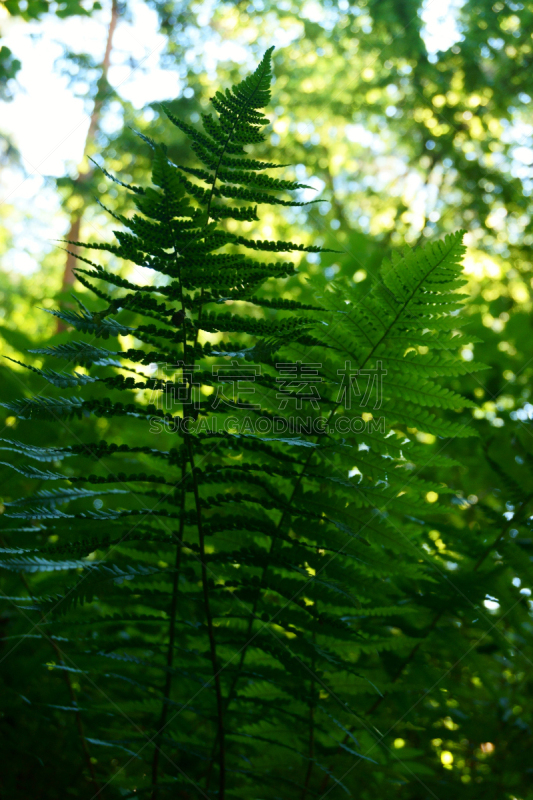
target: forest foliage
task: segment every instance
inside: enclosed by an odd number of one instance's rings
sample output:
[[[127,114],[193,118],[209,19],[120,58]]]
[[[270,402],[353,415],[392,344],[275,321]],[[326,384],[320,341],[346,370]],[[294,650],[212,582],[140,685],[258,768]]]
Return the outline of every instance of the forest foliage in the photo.
[[[34,281],[3,278],[6,295],[4,391],[2,557],[3,750],[12,768],[0,781],[6,796],[341,797],[375,797],[394,790],[406,798],[459,796],[527,799],[530,771],[524,744],[530,732],[531,532],[533,465],[530,437],[530,177],[518,163],[525,151],[529,9],[519,4],[463,5],[463,42],[434,57],[424,47],[416,4],[339,6],[323,4],[320,22],[303,16],[303,36],[276,57],[270,105],[270,48],[247,79],[231,69],[203,104],[207,83],[200,70],[189,74],[195,95],[158,106],[156,119],[139,119],[114,138],[99,133],[87,148],[95,160],[84,182],[59,181],[65,210],[78,207],[105,235],[62,245],[76,257],[74,296],[60,291],[59,248],[44,257],[43,274],[62,303],[50,303]],[[288,28],[297,7],[239,9],[223,3],[216,12],[221,30],[256,30],[258,51],[277,16]],[[157,5],[170,57],[179,57],[197,12]],[[360,66],[353,92],[339,79],[351,55]],[[299,397],[298,380],[313,388]]]

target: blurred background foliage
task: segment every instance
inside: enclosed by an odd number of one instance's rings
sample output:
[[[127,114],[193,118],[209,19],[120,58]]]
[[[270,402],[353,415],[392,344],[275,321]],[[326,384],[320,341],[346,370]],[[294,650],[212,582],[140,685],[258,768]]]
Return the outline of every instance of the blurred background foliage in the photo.
[[[451,385],[480,404],[473,414],[480,439],[447,441],[444,452],[464,464],[441,476],[461,497],[438,530],[432,531],[421,557],[435,564],[436,606],[445,608],[437,624],[419,619],[420,646],[411,659],[425,669],[423,683],[404,672],[402,690],[385,698],[371,719],[388,749],[371,754],[381,763],[357,768],[359,798],[384,797],[393,790],[406,800],[452,796],[517,800],[533,798],[532,768],[528,758],[532,723],[532,542],[527,510],[531,491],[533,339],[531,309],[533,152],[530,92],[533,61],[533,2],[478,0],[444,4],[414,0],[263,0],[187,2],[153,0],[147,4],[157,24],[160,65],[179,77],[180,96],[166,98],[173,113],[195,125],[215,86],[228,85],[250,70],[268,46],[276,43],[271,134],[262,158],[276,161],[279,148],[287,165],[284,174],[314,186],[302,199],[320,198],[321,202],[306,209],[268,209],[259,222],[244,224],[257,237],[294,240],[337,248],[341,254],[295,256],[303,273],[344,274],[364,289],[391,248],[419,243],[465,227],[471,342],[462,357],[488,364],[487,371]],[[6,197],[0,208],[0,353],[28,361],[28,348],[65,342],[70,335],[39,309],[69,302],[72,289],[93,308],[94,302],[74,279],[66,253],[49,236],[99,240],[112,237],[110,225],[94,197],[122,213],[124,199],[87,157],[91,156],[127,182],[143,182],[151,155],[135,129],[167,142],[172,161],[192,165],[191,153],[153,101],[140,110],[109,77],[115,63],[150,79],[150,68],[115,43],[122,26],[131,25],[142,3],[26,0],[6,0],[0,20],[0,95],[5,116],[23,88],[17,80],[23,57],[5,42],[25,25],[46,26],[52,18],[101,16],[100,48],[85,52],[83,37],[65,47],[55,66],[84,105],[86,138],[84,157],[63,176],[45,180],[47,209],[35,198],[19,200],[19,189],[33,169],[20,155],[15,135],[0,123],[0,188]],[[60,700],[64,687],[55,672],[36,668],[54,659],[49,645],[31,632],[23,611],[4,598],[0,615],[3,707],[1,723],[2,754],[13,778],[0,777],[2,798],[92,797],[69,714],[44,705],[55,692]],[[51,426],[43,423],[32,432],[60,444],[100,438],[119,442],[127,437],[127,420],[92,419]],[[473,529],[490,548],[497,525],[505,532],[479,570],[484,577],[469,600],[473,565],[456,559],[463,536]],[[2,371],[2,400],[47,391],[38,378],[17,368]],[[0,493],[5,501],[29,490],[31,482],[5,469]],[[24,424],[2,414],[0,435],[25,439]],[[305,300],[305,280],[296,276],[283,286],[284,297]],[[19,595],[23,578],[12,574],[2,581],[3,597]],[[41,242],[20,261],[28,229]],[[430,453],[444,447],[432,435],[418,434]],[[39,738],[41,719],[57,731],[55,740]],[[20,696],[32,696],[26,715],[20,715]],[[525,522],[511,528],[518,505]],[[39,136],[39,115],[27,123]],[[118,771],[121,762],[111,754],[107,758]],[[112,785],[107,796],[121,796]]]

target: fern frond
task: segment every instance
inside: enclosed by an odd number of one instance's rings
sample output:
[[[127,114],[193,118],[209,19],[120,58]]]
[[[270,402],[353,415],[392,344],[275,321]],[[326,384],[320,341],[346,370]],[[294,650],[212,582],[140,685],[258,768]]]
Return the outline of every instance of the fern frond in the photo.
[[[260,219],[264,204],[285,209],[305,205],[291,194],[306,187],[293,179],[263,174],[278,165],[250,157],[246,147],[263,142],[271,77],[271,47],[251,76],[212,98],[213,114],[203,113],[201,131],[164,111],[185,136],[199,164],[174,164],[165,145],[139,133],[152,156],[151,185],[135,187],[100,168],[105,176],[130,192],[134,214],[110,212],[115,227],[113,243],[68,241],[80,263],[75,274],[98,309],[45,310],[86,337],[29,351],[91,369],[91,375],[28,366],[29,370],[68,394],[3,400],[2,406],[32,427],[37,419],[48,436],[58,422],[75,418],[80,437],[59,448],[2,439],[0,450],[13,454],[12,474],[24,487],[6,496],[2,518],[27,521],[4,525],[0,566],[12,580],[23,573],[36,585],[26,609],[66,651],[49,669],[81,676],[83,704],[51,697],[50,709],[83,712],[87,743],[128,757],[111,775],[121,796],[182,791],[185,771],[204,797],[320,796],[318,781],[328,779],[352,797],[359,791],[358,780],[328,766],[339,746],[345,759],[366,759],[365,730],[349,706],[386,697],[397,664],[418,648],[438,599],[444,598],[441,555],[427,546],[428,532],[445,520],[457,493],[441,476],[458,461],[422,443],[432,437],[469,437],[472,400],[461,396],[459,378],[484,367],[462,359],[462,233],[390,257],[369,293],[350,283],[311,279],[296,300],[286,299],[284,280],[299,273],[291,254],[324,252],[318,245],[260,239],[244,232],[241,223]],[[116,267],[122,261],[153,271],[143,285]],[[91,414],[111,441],[90,438]],[[78,252],[108,253],[104,267]],[[19,464],[19,457],[53,465],[50,470]],[[44,480],[65,481],[65,488],[42,489]],[[19,588],[6,593],[24,607]],[[110,350],[96,340],[118,339]]]

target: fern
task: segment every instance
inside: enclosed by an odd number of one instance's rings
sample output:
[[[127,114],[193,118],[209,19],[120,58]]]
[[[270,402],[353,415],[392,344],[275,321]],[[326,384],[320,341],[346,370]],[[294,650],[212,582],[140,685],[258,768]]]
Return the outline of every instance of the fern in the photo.
[[[277,253],[320,252],[320,247],[248,237],[238,226],[259,219],[258,205],[301,206],[303,202],[287,194],[305,186],[263,174],[277,165],[251,158],[245,147],[261,145],[270,93],[271,48],[250,78],[212,99],[215,115],[204,114],[201,132],[166,112],[171,122],[187,137],[201,167],[171,164],[165,146],[142,135],[153,154],[152,186],[128,186],[102,167],[103,174],[130,192],[137,213],[117,216],[116,244],[67,243],[153,270],[154,283],[140,285],[81,255],[77,276],[99,308],[50,312],[87,338],[30,352],[67,361],[68,372],[28,367],[55,387],[72,390],[68,397],[41,396],[2,403],[23,420],[129,416],[139,434],[126,443],[92,442],[46,448],[3,439],[1,449],[54,466],[49,470],[16,461],[13,468],[38,488],[6,504],[2,568],[37,575],[39,589],[26,613],[35,615],[35,625],[61,640],[62,663],[54,667],[88,676],[83,706],[88,708],[83,744],[110,750],[121,765],[114,778],[99,757],[94,784],[117,781],[123,796],[288,797],[315,795],[326,780],[353,796],[355,778],[344,779],[329,766],[340,746],[348,758],[373,763],[351,730],[357,711],[384,696],[391,686],[390,662],[397,664],[417,646],[417,631],[409,621],[418,610],[414,587],[428,587],[436,580],[420,559],[419,547],[433,516],[446,513],[449,489],[426,473],[427,466],[454,466],[444,453],[429,455],[416,433],[440,437],[467,437],[470,402],[444,383],[478,367],[460,359],[461,232],[422,249],[395,254],[368,293],[343,283],[312,282],[314,299],[301,303],[280,298],[284,279],[297,273],[295,263]],[[45,480],[66,482],[62,489],[39,489]],[[161,365],[156,375],[139,371],[152,363]],[[15,528],[12,519],[43,523]],[[94,340],[118,340],[109,350]],[[439,503],[428,503],[428,492],[440,497]]]

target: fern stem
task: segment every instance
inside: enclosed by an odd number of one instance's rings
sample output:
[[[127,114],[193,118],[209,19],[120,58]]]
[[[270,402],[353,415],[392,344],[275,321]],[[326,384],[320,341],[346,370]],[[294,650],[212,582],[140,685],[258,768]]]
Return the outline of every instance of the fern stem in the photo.
[[[197,522],[198,529],[202,583],[210,649],[217,703],[218,730],[217,734],[219,743],[219,791],[218,796],[219,800],[224,800],[225,794],[225,747],[224,712],[220,678],[220,671],[218,666],[212,618],[211,612],[205,555],[205,542],[201,512],[201,508],[192,443],[189,437],[186,433],[186,439],[191,467],[193,491],[196,506]]]
[[[226,705],[226,710],[234,698],[237,684],[239,680],[249,646],[253,640],[252,629],[260,596],[263,589],[270,561],[263,568],[260,582],[250,615],[246,636],[247,641],[242,650],[235,676],[230,687]],[[391,332],[420,288],[431,273],[440,266],[447,256],[445,255],[423,275],[394,317],[377,343],[373,344],[370,350],[360,365],[359,370],[364,369],[369,360],[377,349]],[[305,461],[302,469],[295,483],[286,507],[282,513],[270,546],[269,555],[272,554],[278,540],[277,534],[281,529],[314,454],[311,450]],[[341,401],[335,403],[329,412],[324,430],[327,428],[337,409],[341,405]],[[318,434],[319,437],[325,434]]]
[[[172,594],[169,614],[170,618],[169,626],[167,658],[166,662],[167,670],[165,685],[163,693],[163,700],[157,735],[154,744],[154,751],[152,763],[152,789],[151,800],[156,800],[158,793],[158,771],[161,748],[161,741],[168,714],[168,702],[170,695],[172,680],[172,671],[176,625],[177,602],[178,598],[183,535],[185,515],[185,478],[186,462],[183,458],[181,473],[181,509],[182,515],[179,528],[179,539],[176,548]]]
[[[315,667],[315,657],[313,653],[311,665],[311,670],[312,676],[310,682],[309,724],[309,761],[302,793],[301,800],[305,800],[311,779],[314,763],[314,746],[315,724],[314,716],[315,702],[315,691],[316,691],[314,675]],[[313,634],[313,645],[315,645],[316,639],[316,632],[314,629]]]
[[[209,591],[205,558],[205,543],[197,478],[194,457],[193,443],[189,434],[186,423],[184,427],[184,439],[191,468],[192,485],[196,511],[200,556],[202,587],[207,625],[216,696],[218,728],[214,743],[219,742],[219,800],[224,800],[225,792],[225,748],[224,713],[220,679],[210,605]],[[185,316],[185,306],[181,270],[178,257],[178,249],[174,240],[173,245],[178,271],[178,279],[181,307],[181,311]],[[219,166],[222,158],[222,154],[213,181],[204,229],[207,225],[209,220],[209,211]],[[187,359],[187,332],[184,324],[182,330],[184,365]],[[186,419],[185,405],[189,405],[192,398],[192,382],[188,387],[186,400],[183,405],[183,415]],[[192,349],[192,364],[195,359],[194,354],[199,332],[198,325]],[[198,321],[201,314],[202,306],[200,306]],[[214,762],[212,757],[210,766]]]
[[[214,192],[218,175],[226,150],[227,146],[231,140],[235,127],[240,119],[241,115],[237,113],[232,127],[229,132],[225,143],[219,156],[212,182],[206,210],[206,218],[205,227],[209,224],[210,211],[214,195]],[[203,304],[200,304],[197,319],[197,328],[194,343],[194,347],[195,349],[199,333],[199,324],[201,320],[203,308]],[[261,75],[256,87],[251,95],[252,99],[261,83],[262,75]],[[202,287],[200,295],[200,300],[202,300],[204,293],[204,288]]]
[[[207,787],[209,784],[215,752],[218,743],[220,750],[220,769],[219,800],[223,800],[224,794],[225,771],[224,758],[224,730],[223,717],[231,700],[232,686],[225,705],[223,703],[217,664],[216,653],[211,617],[209,611],[209,601],[205,563],[205,555],[201,525],[200,509],[195,472],[192,442],[186,436],[193,476],[193,486],[199,523],[198,528],[199,532],[202,570],[202,581],[208,622],[211,656],[213,665],[215,685],[217,694],[218,724],[218,731],[213,746],[207,777]],[[231,140],[235,128],[241,116],[237,115],[227,137],[226,142],[219,156],[215,170],[206,209],[206,215],[205,228],[209,223],[210,211],[218,175],[227,146]],[[193,346],[193,354],[198,340],[203,309],[203,304],[200,304],[196,322],[196,331]],[[242,656],[238,668],[239,673],[243,662]],[[202,287],[200,296],[202,300],[204,293],[204,288]],[[252,96],[261,84],[261,78]],[[251,620],[253,625],[253,616],[255,616],[255,605]]]

